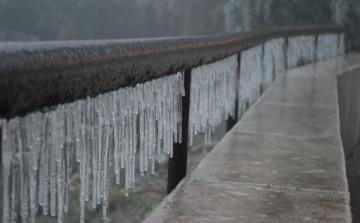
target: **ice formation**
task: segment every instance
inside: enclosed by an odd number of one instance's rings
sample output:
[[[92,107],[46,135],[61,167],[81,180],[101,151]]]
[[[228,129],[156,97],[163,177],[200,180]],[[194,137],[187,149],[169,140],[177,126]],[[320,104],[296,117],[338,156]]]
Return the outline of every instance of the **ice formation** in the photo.
[[[343,39],[340,38],[340,44],[339,43],[339,35],[337,34],[324,34],[318,36],[317,45],[316,57],[317,61],[321,61],[332,58],[338,56],[339,53],[343,51],[343,45],[341,44],[341,40],[343,43]],[[342,49],[341,49],[337,47],[342,47]]]
[[[338,56],[341,56],[345,54],[345,34],[341,33],[343,34],[339,34],[339,45],[338,52]]]
[[[240,76],[238,94],[238,103],[239,107],[238,112],[238,117],[241,118],[248,108],[260,97],[261,93],[261,87],[264,80],[263,70],[263,44],[258,46],[254,47],[244,51],[241,53],[240,72]],[[270,79],[268,76],[266,79]]]
[[[105,219],[108,205],[108,194],[110,169],[114,169],[116,177],[116,183],[120,183],[120,169],[125,168],[125,187],[127,195],[129,189],[135,187],[135,153],[140,152],[140,171],[142,176],[149,168],[153,174],[155,170],[155,160],[159,161],[162,150],[172,157],[173,143],[181,140],[182,102],[181,98],[184,94],[183,73],[178,74],[162,78],[129,88],[121,89],[110,93],[64,105],[59,105],[56,110],[45,113],[36,112],[21,118],[16,118],[2,122],[2,156],[4,184],[3,199],[3,223],[16,222],[19,204],[22,222],[35,222],[38,205],[42,206],[43,214],[53,216],[57,215],[58,222],[63,222],[64,214],[68,210],[69,192],[69,185],[71,178],[73,158],[80,163],[80,176],[81,180],[80,197],[81,214],[79,222],[84,222],[85,216],[85,202],[91,198],[93,208],[102,202],[103,206],[103,214]]]
[[[315,36],[311,35],[307,36],[291,37],[288,39],[287,54],[287,67],[288,69],[296,67],[303,64],[314,62],[315,52]]]
[[[285,41],[282,37],[278,39],[270,40],[264,44],[264,49],[263,72],[262,89],[265,90],[269,87],[272,82],[276,79],[276,77],[282,73],[284,69],[284,63],[285,59],[284,55],[285,45]]]
[[[225,120],[230,116],[234,117],[235,109],[235,104],[237,88],[237,70],[238,64],[237,59],[237,55],[233,55],[233,56],[217,62],[199,67],[192,70],[191,82],[190,105],[189,130],[189,145],[192,145],[193,141],[193,136],[200,132],[205,134],[205,143],[209,143],[211,140],[211,133],[221,121]]]

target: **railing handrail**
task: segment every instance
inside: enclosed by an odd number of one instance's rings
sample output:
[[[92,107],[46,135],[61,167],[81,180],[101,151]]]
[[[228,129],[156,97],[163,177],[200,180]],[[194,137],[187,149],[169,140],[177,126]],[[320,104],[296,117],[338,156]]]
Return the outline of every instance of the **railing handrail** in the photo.
[[[34,111],[85,98],[89,96],[94,96],[116,90],[122,87],[130,86],[205,64],[214,62],[266,41],[274,38],[307,35],[315,35],[329,33],[339,33],[344,31],[344,27],[334,26],[309,26],[305,27],[288,27],[242,33],[212,36],[195,37],[155,38],[150,39],[116,40],[55,41],[43,42],[18,42],[0,43],[0,118],[11,118],[17,116],[22,116]]]

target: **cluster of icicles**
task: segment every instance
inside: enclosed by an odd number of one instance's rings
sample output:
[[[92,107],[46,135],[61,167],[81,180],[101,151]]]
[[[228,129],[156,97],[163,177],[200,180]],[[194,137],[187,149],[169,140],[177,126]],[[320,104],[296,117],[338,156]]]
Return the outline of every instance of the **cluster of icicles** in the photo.
[[[56,110],[45,113],[36,112],[23,118],[17,118],[3,122],[2,147],[2,156],[4,179],[4,190],[3,223],[16,222],[17,216],[17,203],[20,202],[22,222],[27,222],[28,218],[34,223],[39,203],[42,207],[44,216],[49,213],[53,216],[58,215],[58,222],[63,222],[64,214],[68,210],[69,192],[69,184],[71,179],[73,155],[80,164],[80,176],[81,180],[80,197],[81,214],[80,223],[85,221],[85,202],[91,197],[94,208],[103,201],[103,215],[105,219],[108,205],[109,173],[112,165],[116,175],[116,183],[120,184],[120,169],[125,167],[125,182],[126,196],[129,189],[135,187],[135,155],[139,147],[141,176],[151,167],[151,173],[155,173],[155,160],[160,161],[161,150],[172,156],[173,152],[173,142],[178,142],[182,138],[181,133],[182,95],[184,95],[183,74],[179,73],[174,75],[128,88],[69,104],[58,106]],[[92,184],[92,193],[89,191]],[[138,146],[138,133],[140,145]]]
[[[235,112],[235,104],[237,88],[237,67],[238,69],[237,54],[226,59],[207,65],[196,68],[192,70],[190,103],[189,132],[189,145],[193,145],[193,136],[200,132],[205,134],[205,143],[211,143],[211,132],[215,130],[215,127],[230,116],[234,118]]]
[[[320,35],[318,38],[317,51],[316,56],[317,61],[322,61],[335,57],[339,55],[343,55],[345,50],[344,41],[344,34],[336,35],[338,34],[328,34],[326,35]]]
[[[239,85],[238,94],[238,105],[239,103],[238,118],[242,117],[247,110],[261,95],[270,85],[275,79],[284,69],[284,48],[285,40],[282,38],[278,38],[267,42],[262,46],[257,46],[242,52],[241,55],[241,61]]]
[[[125,168],[125,193],[135,186],[135,161],[139,159],[139,168],[141,176],[150,169],[153,174],[155,170],[155,160],[160,161],[162,151],[173,157],[173,142],[181,143],[182,135],[182,97],[185,93],[184,88],[184,75],[179,73],[130,88],[125,88],[93,98],[58,106],[56,110],[44,113],[38,112],[19,118],[15,118],[8,121],[2,121],[2,157],[4,186],[3,197],[3,223],[17,222],[19,210],[23,222],[34,222],[40,204],[44,215],[58,216],[58,222],[63,222],[64,214],[68,210],[69,194],[69,184],[71,179],[73,159],[80,163],[80,222],[85,222],[85,202],[91,199],[94,208],[102,202],[103,206],[103,215],[105,219],[108,205],[108,195],[110,184],[110,169],[114,170],[116,177],[116,184],[120,183],[120,169]],[[220,61],[193,69],[191,79],[189,133],[189,146],[193,144],[193,136],[199,133],[205,133],[205,143],[211,142],[211,133],[219,123],[235,115],[235,101],[238,97],[238,119],[242,116],[285,68],[285,39],[279,38],[241,52],[239,69],[237,54]],[[289,68],[299,65],[299,61],[315,61],[315,36],[289,37],[286,55]],[[344,54],[344,35],[319,35],[316,59],[320,60]]]
[[[285,68],[284,60],[285,58],[284,53],[285,43],[285,39],[281,38],[277,39],[276,39],[266,42],[264,46],[264,58],[263,65],[264,63],[263,72],[263,81],[262,86],[265,91],[270,85],[276,78],[276,77],[282,73]]]
[[[287,58],[287,65],[289,69],[292,68],[299,66],[302,63],[310,63],[314,61],[315,51],[315,43],[316,37],[314,36],[301,36],[299,37],[292,37],[288,39]]]
[[[287,56],[287,67],[290,69],[298,66],[304,64],[311,63],[315,61],[321,61],[339,56],[344,55],[345,51],[344,38],[344,34],[325,34],[321,35],[318,35],[317,42],[315,36],[309,36],[291,37],[288,39]]]

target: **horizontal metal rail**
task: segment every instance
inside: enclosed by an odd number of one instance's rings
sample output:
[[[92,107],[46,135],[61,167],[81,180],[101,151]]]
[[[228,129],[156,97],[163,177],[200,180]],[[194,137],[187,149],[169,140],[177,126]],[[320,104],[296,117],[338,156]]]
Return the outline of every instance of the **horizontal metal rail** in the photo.
[[[0,118],[8,119],[17,116],[23,116],[31,112],[74,101],[89,96],[93,97],[123,87],[130,86],[164,76],[222,59],[248,48],[274,38],[307,35],[315,35],[329,33],[339,33],[345,30],[341,27],[329,27],[309,26],[305,27],[281,28],[238,34],[221,35],[209,37],[161,38],[151,39],[116,40],[70,41],[38,42],[18,42],[0,43]]]

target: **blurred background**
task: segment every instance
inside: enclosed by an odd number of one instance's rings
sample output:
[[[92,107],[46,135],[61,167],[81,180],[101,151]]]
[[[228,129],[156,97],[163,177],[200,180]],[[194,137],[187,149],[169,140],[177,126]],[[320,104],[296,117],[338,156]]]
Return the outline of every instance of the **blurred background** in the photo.
[[[282,26],[305,25],[342,25],[347,27],[347,50],[360,50],[360,0],[354,0],[63,0],[59,1],[51,0],[0,0],[0,41],[37,41],[60,40],[111,39],[211,35],[238,32],[245,32],[253,30]],[[86,222],[90,223],[111,222],[119,221],[126,223],[141,222],[162,200],[166,196],[167,172],[167,159],[165,155],[162,163],[157,166],[157,171],[154,176],[148,173],[142,178],[137,170],[136,189],[131,191],[129,197],[124,196],[124,186],[115,184],[113,178],[110,192],[109,213],[107,220],[103,220],[101,206],[93,210],[89,201],[87,205]],[[194,169],[198,163],[211,149],[225,133],[225,123],[217,128],[212,137],[213,141],[211,145],[204,145],[202,135],[197,136],[194,146],[189,149],[188,174]],[[71,197],[69,211],[65,216],[65,223],[79,222],[79,181],[78,164],[74,164],[72,184],[70,188]],[[37,223],[58,222],[56,217],[42,216],[39,209]]]
[[[176,36],[187,36],[210,35],[235,32],[242,32],[257,29],[291,25],[334,24],[347,26],[349,32],[347,36],[350,40],[348,48],[359,50],[360,45],[352,40],[360,37],[360,32],[358,28],[360,24],[360,0],[354,0],[63,0],[59,1],[49,0],[0,0],[0,41],[68,40],[97,39],[113,39]]]

